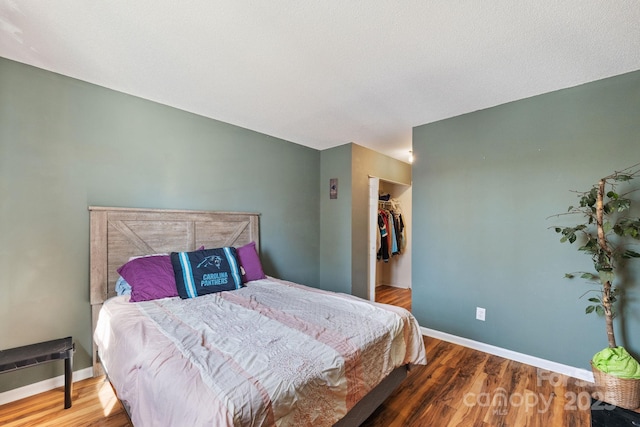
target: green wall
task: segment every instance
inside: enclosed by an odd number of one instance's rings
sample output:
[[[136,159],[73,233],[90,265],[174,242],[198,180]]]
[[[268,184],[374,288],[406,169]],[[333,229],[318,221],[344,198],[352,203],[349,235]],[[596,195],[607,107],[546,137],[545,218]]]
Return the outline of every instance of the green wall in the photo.
[[[89,205],[240,211],[259,212],[261,225],[261,253],[267,274],[314,286],[319,284],[319,222],[320,210],[318,192],[320,152],[306,147],[0,58],[0,269],[2,273],[0,307],[0,349],[71,335],[76,341],[75,370],[90,366],[91,331],[88,287]],[[53,363],[0,376],[0,392],[62,374],[62,364]]]
[[[350,143],[333,148],[321,151],[320,193],[320,243],[321,247],[319,263],[320,267],[320,287],[327,290],[345,293],[351,293],[351,271],[352,265],[350,249],[351,245],[352,178],[351,173],[352,149]],[[336,199],[330,199],[329,195],[330,181],[333,177],[338,179],[338,195]]]
[[[413,168],[413,310],[421,326],[572,366],[589,369],[588,361],[593,354],[607,345],[603,319],[583,313],[588,301],[580,296],[589,288],[582,280],[569,281],[563,278],[565,272],[591,271],[591,259],[569,244],[561,244],[551,226],[577,223],[566,217],[547,219],[552,215],[563,212],[577,200],[572,190],[589,190],[601,176],[640,162],[640,71],[507,104],[454,118],[414,128],[413,148],[416,158]],[[630,277],[623,283],[627,294],[625,325],[619,334],[619,341],[638,356],[640,347],[640,262],[635,261]],[[474,320],[476,306],[486,308],[486,322]],[[640,205],[640,191],[633,196]]]

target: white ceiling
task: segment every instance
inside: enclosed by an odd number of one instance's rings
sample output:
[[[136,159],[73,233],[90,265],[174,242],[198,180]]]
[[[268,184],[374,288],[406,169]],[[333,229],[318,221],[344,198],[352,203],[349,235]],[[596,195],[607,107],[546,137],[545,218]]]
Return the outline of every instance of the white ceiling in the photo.
[[[640,0],[282,0],[260,1],[232,0],[0,0],[0,56],[322,150],[351,141],[405,161],[411,146],[412,127],[496,105],[640,69]]]

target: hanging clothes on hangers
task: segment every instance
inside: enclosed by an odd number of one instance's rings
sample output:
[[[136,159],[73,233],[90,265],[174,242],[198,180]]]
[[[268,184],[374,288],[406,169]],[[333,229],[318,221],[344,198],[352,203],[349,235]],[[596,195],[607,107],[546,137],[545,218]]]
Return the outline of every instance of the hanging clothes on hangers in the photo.
[[[398,234],[398,230],[396,224],[393,212],[389,210],[388,215],[388,219],[390,235],[390,239],[391,243],[390,248],[391,254],[392,256],[400,254],[399,250],[397,238]]]
[[[393,256],[401,254],[406,245],[406,237],[404,223],[402,216],[402,212],[399,201],[395,200],[389,194],[379,196],[378,209],[378,222],[380,243],[378,246],[377,259],[386,262]]]
[[[378,211],[378,224],[380,239],[380,246],[377,253],[377,259],[386,262],[390,259],[389,246],[388,220],[384,211],[380,209]]]
[[[404,222],[403,222],[401,209],[400,204],[396,199],[392,199],[392,208],[391,213],[393,217],[395,230],[396,244],[398,248],[398,253],[401,253],[405,246]]]
[[[395,223],[397,227],[397,241],[400,253],[406,248],[406,239],[404,222],[401,213],[395,214]]]

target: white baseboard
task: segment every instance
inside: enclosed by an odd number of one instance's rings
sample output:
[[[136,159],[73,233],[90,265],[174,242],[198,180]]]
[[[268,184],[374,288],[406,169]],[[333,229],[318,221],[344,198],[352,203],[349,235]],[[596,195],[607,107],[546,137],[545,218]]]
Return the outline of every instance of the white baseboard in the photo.
[[[376,286],[388,286],[401,289],[411,289],[411,285],[394,283],[395,284],[381,283],[377,283]]]
[[[64,375],[56,377],[18,388],[0,393],[0,405],[1,405],[28,397],[44,392],[60,387],[64,386]],[[78,371],[73,371],[73,383],[83,380],[93,376],[93,368],[89,367]]]
[[[591,371],[562,364],[521,353],[502,348],[465,338],[427,328],[421,327],[422,334],[428,336],[491,354],[546,370],[561,374],[581,380],[593,383],[594,379],[593,375]]]

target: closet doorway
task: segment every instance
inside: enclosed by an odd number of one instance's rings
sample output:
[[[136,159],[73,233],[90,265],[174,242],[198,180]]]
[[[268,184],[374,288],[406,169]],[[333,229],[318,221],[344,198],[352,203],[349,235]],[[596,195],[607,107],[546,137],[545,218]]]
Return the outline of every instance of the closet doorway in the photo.
[[[369,177],[369,252],[368,256],[369,262],[368,278],[369,288],[369,300],[388,303],[411,309],[411,223],[412,199],[411,186],[385,180],[375,177]],[[387,263],[382,259],[378,259],[378,254],[380,239],[380,230],[378,226],[378,214],[380,208],[387,210],[391,207],[395,207],[395,213],[401,214],[404,227],[404,244],[397,255],[389,255]],[[388,194],[395,203],[380,203],[379,196]]]

